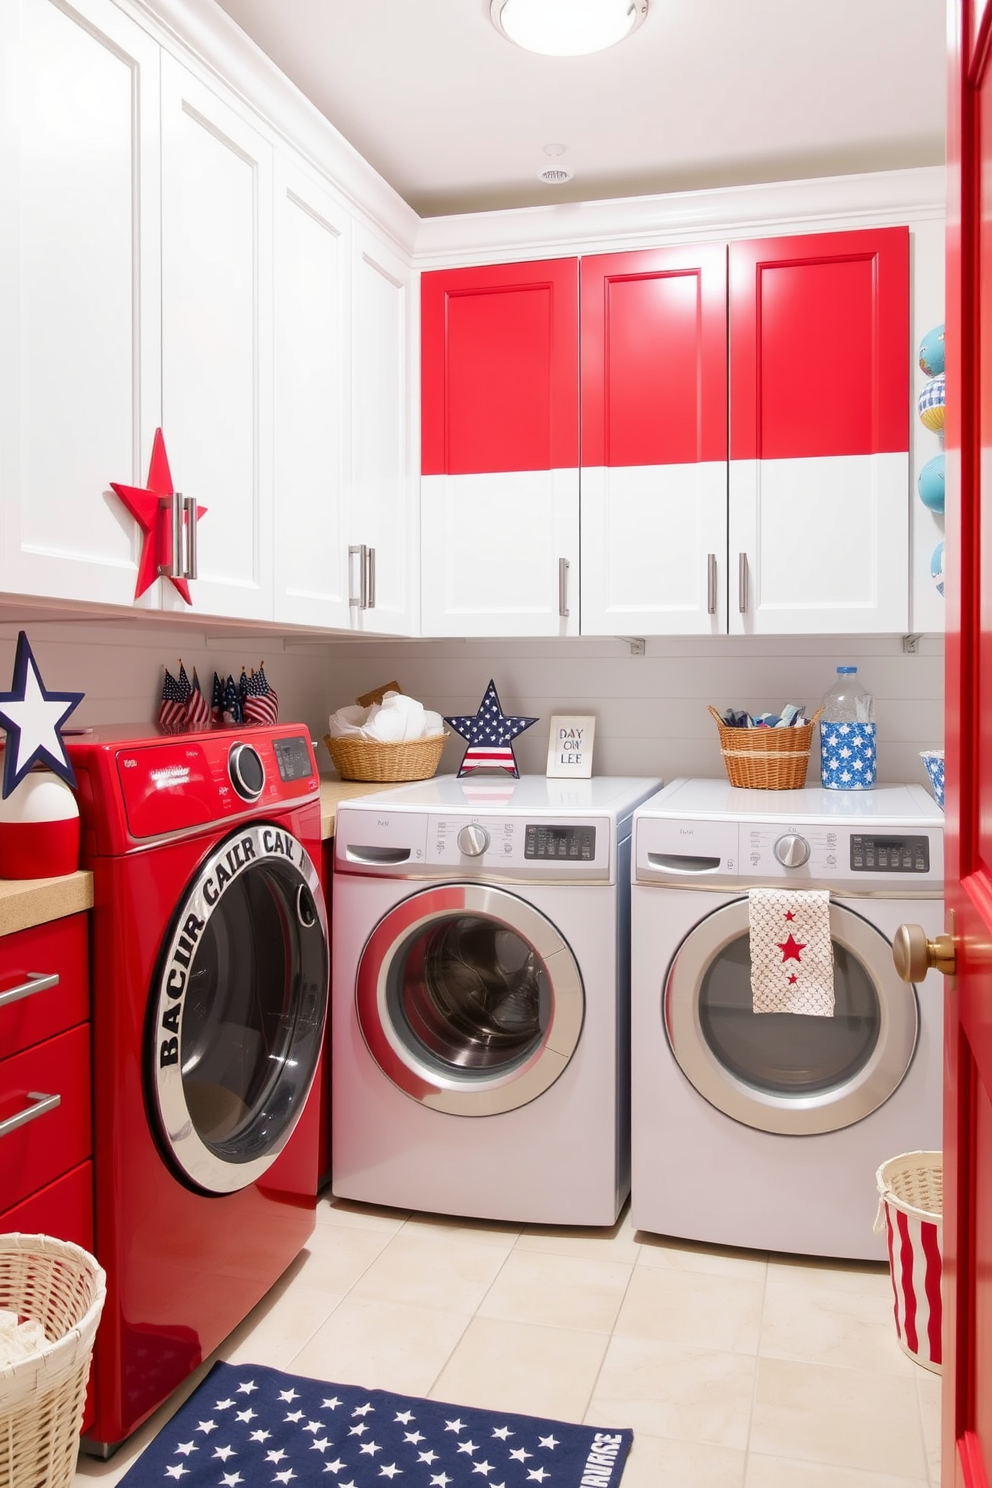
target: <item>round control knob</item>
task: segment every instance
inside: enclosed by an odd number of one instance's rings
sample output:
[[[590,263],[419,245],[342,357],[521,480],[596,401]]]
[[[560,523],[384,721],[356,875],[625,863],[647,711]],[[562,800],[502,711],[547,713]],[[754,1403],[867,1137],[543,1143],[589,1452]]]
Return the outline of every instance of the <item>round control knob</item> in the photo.
[[[464,827],[459,831],[457,840],[460,851],[464,855],[473,857],[482,855],[490,844],[490,834],[483,826],[473,824]]]
[[[799,834],[785,834],[774,843],[774,855],[779,863],[788,868],[794,868],[804,865],[809,859],[811,850],[809,842]]]
[[[263,788],[265,777],[262,762],[257,752],[251,745],[236,743],[229,749],[228,768],[230,779],[235,790],[245,801],[254,802],[260,797]]]

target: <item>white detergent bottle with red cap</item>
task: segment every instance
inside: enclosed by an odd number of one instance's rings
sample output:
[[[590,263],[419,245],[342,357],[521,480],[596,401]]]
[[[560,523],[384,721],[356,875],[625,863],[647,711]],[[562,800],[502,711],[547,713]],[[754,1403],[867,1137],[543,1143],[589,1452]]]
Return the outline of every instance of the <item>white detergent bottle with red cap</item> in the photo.
[[[820,720],[821,766],[821,783],[825,788],[848,791],[872,789],[876,780],[876,730],[873,698],[860,683],[855,666],[838,666],[836,682],[823,698],[823,710]]]

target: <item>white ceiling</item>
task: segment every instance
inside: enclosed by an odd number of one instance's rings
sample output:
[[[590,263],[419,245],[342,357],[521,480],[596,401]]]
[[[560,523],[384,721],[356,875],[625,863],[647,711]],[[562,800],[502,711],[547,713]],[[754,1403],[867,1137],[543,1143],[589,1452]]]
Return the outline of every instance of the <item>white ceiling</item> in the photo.
[[[551,58],[523,52],[499,35],[489,20],[489,0],[218,0],[221,5],[421,216],[938,164],[944,159],[944,0],[652,0],[645,23],[629,39],[595,57]],[[551,162],[543,149],[550,142],[568,146],[559,161],[575,173],[566,186],[546,187],[535,178]]]

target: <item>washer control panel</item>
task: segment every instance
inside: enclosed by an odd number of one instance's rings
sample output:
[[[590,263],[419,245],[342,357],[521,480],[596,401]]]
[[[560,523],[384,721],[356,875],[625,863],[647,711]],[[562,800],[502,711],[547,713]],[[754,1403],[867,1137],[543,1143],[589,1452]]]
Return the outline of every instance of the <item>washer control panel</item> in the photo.
[[[927,835],[917,834],[852,834],[850,841],[850,867],[853,872],[882,872],[906,874],[928,874],[930,869],[930,843]]]
[[[608,881],[612,870],[610,824],[608,818],[573,817],[530,819],[524,816],[490,816],[482,813],[426,814],[386,810],[350,811],[344,802],[338,812],[335,833],[335,861],[343,871],[429,875],[433,872],[451,875],[516,878],[527,881],[573,879]]]

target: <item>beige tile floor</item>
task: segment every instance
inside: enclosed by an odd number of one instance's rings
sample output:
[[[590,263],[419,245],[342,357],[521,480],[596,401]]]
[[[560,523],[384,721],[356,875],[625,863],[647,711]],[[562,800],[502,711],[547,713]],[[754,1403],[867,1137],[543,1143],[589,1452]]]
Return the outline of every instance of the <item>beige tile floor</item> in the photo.
[[[107,1464],[81,1458],[74,1488],[111,1488],[216,1359],[258,1362],[319,1378],[606,1426],[632,1426],[636,1436],[622,1488],[908,1488],[939,1484],[939,1379],[907,1359],[895,1341],[888,1274],[883,1265],[834,1263],[691,1244],[634,1232],[626,1214],[613,1230],[572,1231],[452,1220],[351,1204],[324,1196],[319,1202],[316,1230],[306,1250],[211,1360]]]

